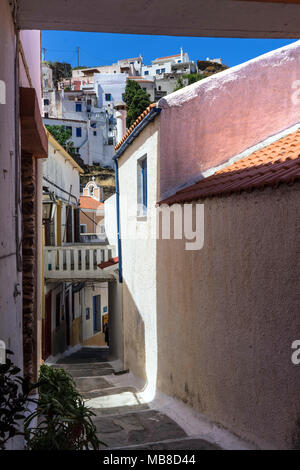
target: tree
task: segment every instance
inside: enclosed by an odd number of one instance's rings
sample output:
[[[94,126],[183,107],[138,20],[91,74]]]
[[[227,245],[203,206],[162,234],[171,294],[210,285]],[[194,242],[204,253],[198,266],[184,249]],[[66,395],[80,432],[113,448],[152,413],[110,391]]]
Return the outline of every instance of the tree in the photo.
[[[62,79],[66,78],[70,78],[72,75],[72,68],[70,64],[69,63],[61,62],[48,62],[49,67],[52,69],[53,77],[53,82],[56,89],[58,84]]]
[[[141,113],[149,106],[150,102],[149,95],[136,81],[132,80],[128,80],[123,98],[124,101],[128,106],[126,122],[127,128],[130,128],[131,126]]]
[[[70,140],[71,136],[71,130],[67,129],[64,125],[58,126],[60,125],[46,125],[47,130],[48,130],[59,143],[70,155],[74,157],[76,152],[75,150],[74,143]]]

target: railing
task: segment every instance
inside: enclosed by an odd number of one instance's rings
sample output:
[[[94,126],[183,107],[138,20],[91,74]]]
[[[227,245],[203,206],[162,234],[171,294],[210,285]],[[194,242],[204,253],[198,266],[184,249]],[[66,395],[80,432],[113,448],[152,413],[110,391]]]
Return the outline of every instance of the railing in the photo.
[[[44,248],[44,274],[46,279],[61,280],[107,279],[112,278],[112,274],[108,274],[101,270],[98,266],[101,262],[106,261],[115,256],[115,247],[108,245],[93,245],[71,244],[73,245],[59,246],[48,246]]]

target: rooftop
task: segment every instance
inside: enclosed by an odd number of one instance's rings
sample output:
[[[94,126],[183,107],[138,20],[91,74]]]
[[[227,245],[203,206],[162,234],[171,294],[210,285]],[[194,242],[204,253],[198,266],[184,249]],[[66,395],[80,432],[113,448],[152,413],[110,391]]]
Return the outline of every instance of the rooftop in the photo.
[[[170,204],[187,202],[207,197],[226,195],[236,192],[260,188],[267,186],[276,186],[281,183],[292,184],[295,180],[300,179],[300,129],[288,135],[277,140],[269,145],[254,152],[250,155],[226,166],[212,175],[188,187],[178,191],[173,195],[159,202],[159,204]]]
[[[102,202],[100,202],[93,198],[89,196],[80,196],[80,208],[83,209],[91,209],[96,210],[104,207],[104,203]]]
[[[151,111],[153,109],[157,106],[157,103],[153,103],[149,105],[145,110],[136,120],[128,130],[122,139],[115,147],[115,151],[117,151],[130,135],[137,126]]]

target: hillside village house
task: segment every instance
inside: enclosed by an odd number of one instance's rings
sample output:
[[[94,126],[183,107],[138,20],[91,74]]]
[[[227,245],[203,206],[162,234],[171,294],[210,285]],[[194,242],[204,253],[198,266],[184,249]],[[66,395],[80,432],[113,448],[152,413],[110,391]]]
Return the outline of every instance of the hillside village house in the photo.
[[[293,101],[294,81],[298,78],[300,41],[198,82],[166,97],[149,107],[136,121],[116,147],[116,160],[118,169],[121,248],[119,259],[123,285],[124,366],[145,381],[149,400],[157,389],[184,402],[208,419],[263,448],[292,448],[299,437],[299,376],[297,368],[291,361],[291,345],[300,332],[298,283],[300,271],[299,259],[296,255],[299,243],[300,103]],[[198,241],[176,235],[172,228],[169,238],[162,221],[186,208],[189,203],[193,205],[193,227],[198,227],[201,239],[197,248],[186,247],[187,242]],[[196,208],[200,203],[204,210],[204,218],[196,219]]]
[[[81,218],[80,175],[84,171],[47,130],[49,147],[48,152],[48,158],[43,165],[43,221],[45,245],[44,249],[45,297],[43,313],[43,359],[57,356],[65,352],[68,348],[83,345],[106,346],[104,335],[104,326],[108,321],[108,284],[109,276],[105,272],[101,273],[97,265],[112,257],[112,252],[103,239],[101,247],[99,239],[91,246],[88,240],[81,240],[80,227]],[[96,186],[93,191],[94,195],[98,195]],[[85,198],[94,200],[90,196]]]

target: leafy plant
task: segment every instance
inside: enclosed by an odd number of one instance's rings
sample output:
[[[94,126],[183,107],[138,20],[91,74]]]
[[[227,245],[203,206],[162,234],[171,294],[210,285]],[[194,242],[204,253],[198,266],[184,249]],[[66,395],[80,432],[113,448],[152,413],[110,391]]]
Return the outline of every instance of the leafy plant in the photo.
[[[52,368],[46,365],[41,365],[40,380],[39,398],[37,410],[28,417],[25,421],[25,426],[27,442],[27,448],[31,450],[68,450],[99,449],[100,443],[96,434],[96,429],[91,418],[94,414],[91,410],[86,407],[81,396],[76,389],[72,377],[63,369]],[[30,430],[31,421],[36,418],[38,419],[38,426]]]
[[[128,107],[126,121],[127,128],[129,128],[144,110],[149,106],[150,102],[149,95],[136,81],[132,80],[128,80],[123,97],[124,102],[126,103]]]
[[[48,130],[59,143],[70,155],[74,157],[76,152],[73,141],[70,140],[72,133],[70,129],[65,129],[67,128],[63,125],[46,125],[47,130]]]
[[[52,70],[54,87],[55,86],[57,89],[58,82],[65,78],[70,78],[72,75],[72,68],[70,64],[69,63],[61,62],[54,62],[48,61],[47,63]]]
[[[6,363],[0,365],[0,449],[3,450],[8,440],[18,435],[24,435],[22,428],[25,414],[28,410],[28,405],[30,402],[34,403],[38,402],[34,399],[28,397],[30,393],[38,384],[31,384],[29,378],[24,378],[18,375],[21,371],[8,357]],[[5,354],[13,354],[11,351],[7,350]]]

